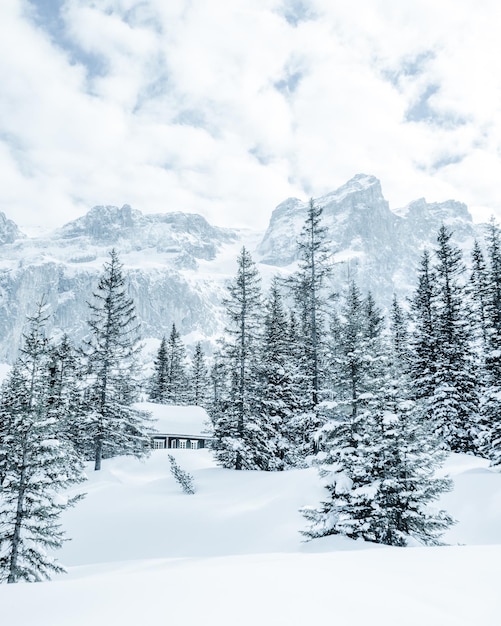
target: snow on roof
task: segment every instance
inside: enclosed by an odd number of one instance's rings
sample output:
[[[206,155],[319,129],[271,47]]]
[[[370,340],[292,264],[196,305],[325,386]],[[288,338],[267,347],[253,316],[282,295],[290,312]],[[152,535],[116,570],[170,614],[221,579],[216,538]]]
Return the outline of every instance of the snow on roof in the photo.
[[[160,434],[177,435],[210,436],[210,419],[205,409],[199,406],[166,405],[149,402],[135,403],[135,407],[141,410],[149,412],[152,416],[152,427]]]

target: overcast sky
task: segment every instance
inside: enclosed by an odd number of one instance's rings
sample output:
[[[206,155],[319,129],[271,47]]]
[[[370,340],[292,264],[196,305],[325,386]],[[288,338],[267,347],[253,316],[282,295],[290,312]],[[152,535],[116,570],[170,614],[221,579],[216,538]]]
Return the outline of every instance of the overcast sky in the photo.
[[[501,214],[501,3],[494,0],[112,0],[0,0],[0,210],[25,228],[38,223],[52,228],[81,215],[96,204],[130,205],[146,213],[180,210],[201,213],[217,225],[266,228],[272,209],[285,198],[318,196],[337,188],[358,172],[377,175],[392,209],[421,197],[433,202],[452,198],[466,202],[477,218]]]

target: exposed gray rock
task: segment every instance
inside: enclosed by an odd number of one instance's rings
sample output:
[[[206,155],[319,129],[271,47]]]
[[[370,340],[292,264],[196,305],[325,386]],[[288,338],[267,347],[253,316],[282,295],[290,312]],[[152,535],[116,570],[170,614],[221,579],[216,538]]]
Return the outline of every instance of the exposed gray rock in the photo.
[[[380,181],[373,176],[359,174],[337,190],[314,200],[315,204],[323,208],[323,223],[327,228],[333,263],[333,288],[339,289],[351,278],[355,278],[363,290],[371,290],[383,306],[389,303],[394,291],[403,295],[408,294],[415,284],[415,272],[424,247],[434,248],[439,227],[444,223],[454,231],[455,242],[466,249],[470,248],[476,231],[466,205],[452,200],[441,203],[428,203],[423,199],[413,202],[403,209],[392,211],[383,195]],[[308,203],[295,199],[289,199],[277,206],[272,215],[269,226],[257,250],[261,262],[282,267],[288,265],[297,258],[297,242],[306,216]]]
[[[84,216],[66,225],[47,236],[13,241],[5,244],[0,262],[0,361],[10,361],[15,358],[27,316],[33,313],[37,302],[43,297],[50,306],[51,315],[48,331],[57,335],[66,332],[77,342],[88,332],[88,306],[111,248],[116,247],[128,278],[130,292],[135,302],[144,337],[158,338],[169,333],[174,321],[182,334],[194,333],[200,337],[211,337],[221,330],[221,300],[226,276],[199,275],[198,265],[214,259],[221,249],[238,241],[238,231],[214,227],[201,216],[179,213],[146,215],[126,205],[120,208],[110,206],[94,207]]]
[[[21,232],[15,222],[10,219],[8,219],[4,213],[0,211],[0,245],[8,243],[12,243],[18,239],[26,238],[26,235]]]
[[[126,205],[121,208],[110,206],[95,207],[82,217],[65,225],[48,236],[25,238],[13,222],[0,213],[0,357],[0,361],[15,359],[27,315],[34,312],[35,304],[43,295],[50,305],[52,316],[48,331],[56,334],[66,332],[77,342],[87,334],[88,305],[110,250],[115,247],[124,266],[142,327],[142,337],[158,339],[169,333],[173,322],[187,341],[205,341],[208,346],[223,332],[224,310],[221,303],[226,293],[226,282],[236,273],[236,258],[243,244],[251,251],[255,260],[267,265],[265,275],[269,278],[273,272],[290,272],[289,265],[297,259],[297,241],[305,220],[308,202],[290,198],[279,205],[272,213],[268,229],[254,251],[255,233],[213,227],[202,216],[178,212],[146,215]],[[401,209],[391,210],[375,177],[359,174],[337,190],[314,200],[323,209],[323,221],[328,229],[333,268],[332,289],[339,291],[353,276],[364,290],[371,289],[381,306],[389,306],[394,290],[402,296],[408,295],[415,286],[416,270],[424,247],[434,248],[438,230],[443,222],[454,230],[456,242],[466,250],[470,248],[474,237],[482,228],[474,226],[466,206],[458,202],[428,203],[422,198]]]

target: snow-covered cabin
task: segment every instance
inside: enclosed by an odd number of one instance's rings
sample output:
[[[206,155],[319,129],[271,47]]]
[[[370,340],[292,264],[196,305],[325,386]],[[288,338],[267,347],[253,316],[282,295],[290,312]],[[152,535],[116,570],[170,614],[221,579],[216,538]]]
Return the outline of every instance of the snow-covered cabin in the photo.
[[[211,436],[211,422],[206,410],[199,406],[166,405],[148,402],[142,402],[135,405],[139,409],[149,412],[152,417],[151,428],[152,448],[156,449],[169,448],[180,448],[195,449],[208,447]]]

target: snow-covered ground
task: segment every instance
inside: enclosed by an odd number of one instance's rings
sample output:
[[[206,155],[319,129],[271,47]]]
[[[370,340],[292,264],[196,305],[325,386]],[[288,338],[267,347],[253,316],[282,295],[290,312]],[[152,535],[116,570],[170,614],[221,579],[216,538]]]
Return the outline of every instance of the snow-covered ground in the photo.
[[[441,504],[459,521],[444,538],[452,545],[438,548],[389,548],[335,536],[304,543],[298,531],[306,525],[298,510],[303,505],[317,503],[323,495],[315,470],[298,470],[280,473],[238,472],[216,468],[208,450],[156,450],[144,463],[127,457],[106,461],[102,472],[89,472],[86,499],[64,515],[63,523],[71,539],[57,555],[69,570],[49,583],[0,585],[0,623],[10,626],[133,626],[149,624],[268,625],[292,626],[316,623],[347,625],[423,626],[500,625],[499,578],[501,558],[501,475],[490,470],[484,460],[453,454],[445,468],[454,480],[455,491],[444,495]],[[194,475],[197,494],[184,495],[170,473],[168,454],[173,452],[180,466]]]

